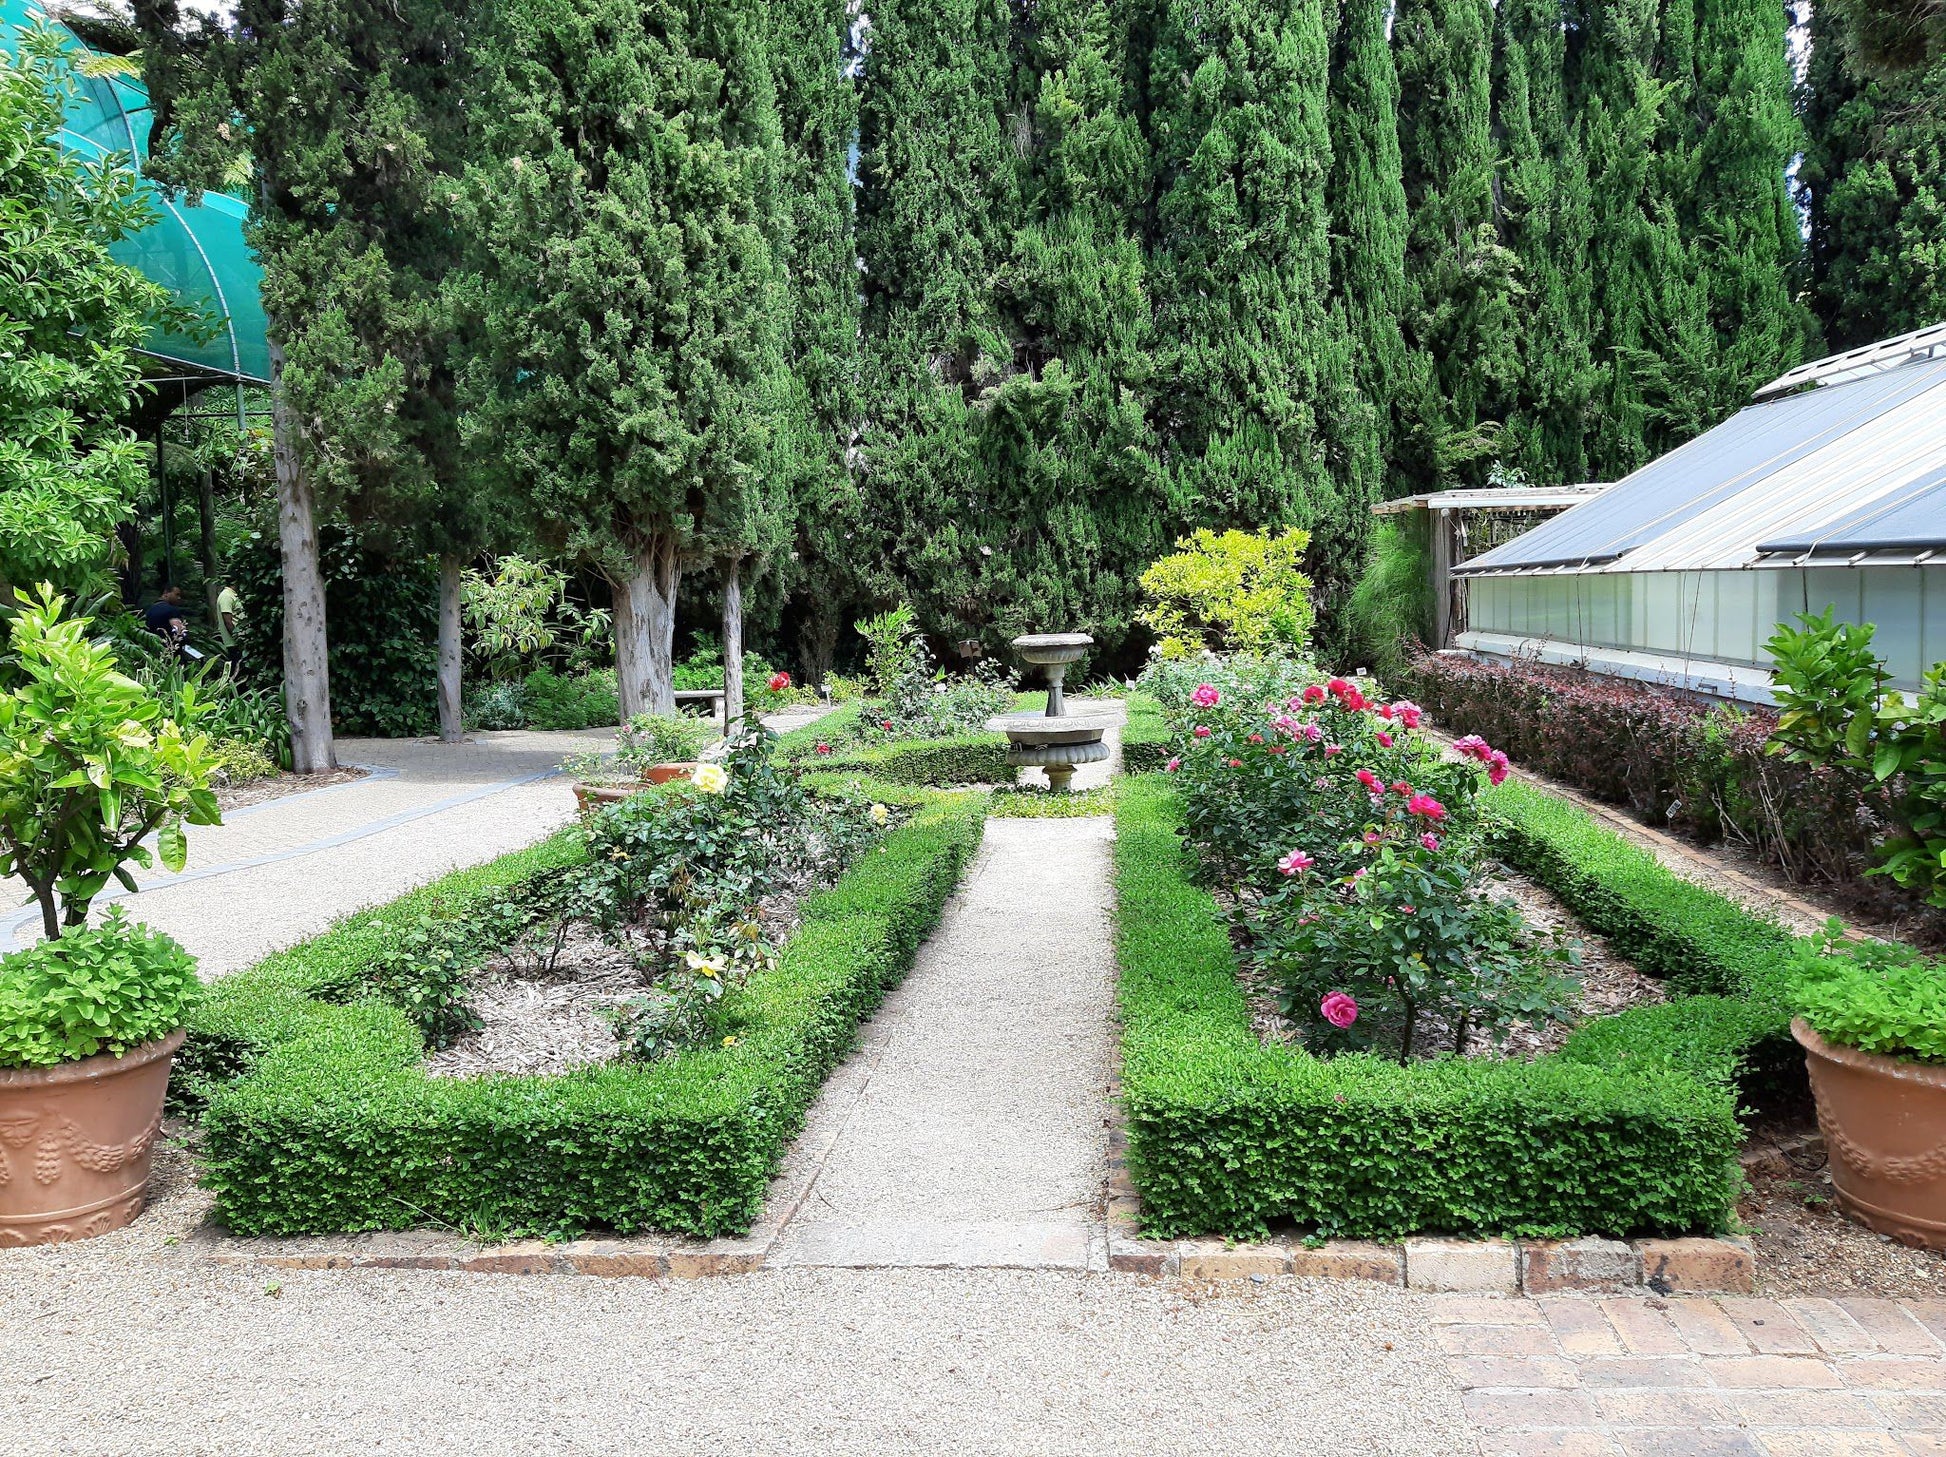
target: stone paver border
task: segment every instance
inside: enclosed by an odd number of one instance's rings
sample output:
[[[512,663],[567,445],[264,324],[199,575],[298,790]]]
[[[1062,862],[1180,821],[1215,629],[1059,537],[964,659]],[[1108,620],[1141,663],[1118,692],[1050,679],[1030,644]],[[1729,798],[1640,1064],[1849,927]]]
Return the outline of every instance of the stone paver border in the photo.
[[[1946,1302],[1875,1299],[1629,1298],[1549,1297],[1531,1301],[1445,1294],[1433,1298],[1433,1328],[1468,1414],[1481,1430],[1482,1457],[1884,1457],[1946,1455]]]

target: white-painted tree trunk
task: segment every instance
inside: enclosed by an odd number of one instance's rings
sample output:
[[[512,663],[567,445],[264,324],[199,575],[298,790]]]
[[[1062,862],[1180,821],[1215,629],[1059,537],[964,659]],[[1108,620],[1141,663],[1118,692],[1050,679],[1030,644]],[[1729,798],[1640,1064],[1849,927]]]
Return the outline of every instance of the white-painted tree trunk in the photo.
[[[291,734],[294,770],[302,774],[322,774],[336,768],[330,705],[327,631],[317,532],[315,493],[298,460],[294,424],[282,385],[283,353],[273,326],[268,343],[272,382],[273,452],[278,494],[278,524],[283,578],[285,703]]]
[[[456,557],[442,557],[440,561],[439,606],[437,644],[438,721],[440,741],[450,743],[460,742],[462,736],[462,645],[461,592],[463,563]]]
[[[624,720],[642,712],[674,714],[673,653],[676,599],[683,564],[674,537],[656,535],[637,553],[631,573],[615,586],[615,623],[619,707]]]
[[[743,667],[743,621],[741,559],[727,556],[722,563],[724,591],[723,604],[722,649],[724,668],[724,721],[726,736],[745,713],[745,691]]]

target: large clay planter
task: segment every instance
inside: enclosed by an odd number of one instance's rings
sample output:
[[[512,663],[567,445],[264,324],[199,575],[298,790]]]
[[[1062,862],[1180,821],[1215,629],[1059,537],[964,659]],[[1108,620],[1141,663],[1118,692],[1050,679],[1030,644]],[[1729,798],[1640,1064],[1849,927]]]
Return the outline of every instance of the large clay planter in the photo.
[[[53,1067],[0,1071],[0,1247],[52,1243],[95,1236],[128,1224],[142,1211],[173,1055],[186,1036],[181,1030],[120,1057],[102,1055]]]
[[[643,791],[633,785],[585,784],[577,782],[572,787],[576,797],[578,810],[584,813],[595,807],[619,802]]]
[[[1800,1019],[1792,1023],[1793,1034],[1805,1050],[1820,1126],[1828,1147],[1831,1179],[1842,1206],[1867,1225],[1908,1245],[1946,1250],[1946,1067],[1920,1064],[1831,1044]]]
[[[647,766],[641,770],[641,777],[650,784],[660,785],[668,783],[676,779],[691,777],[700,765],[696,761],[663,763]]]

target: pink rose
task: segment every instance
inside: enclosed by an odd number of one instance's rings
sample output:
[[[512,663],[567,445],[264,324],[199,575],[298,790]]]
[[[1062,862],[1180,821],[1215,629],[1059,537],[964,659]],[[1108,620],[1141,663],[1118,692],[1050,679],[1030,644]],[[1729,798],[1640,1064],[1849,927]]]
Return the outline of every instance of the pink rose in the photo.
[[[1376,712],[1377,716],[1384,720],[1391,721],[1394,711],[1392,706],[1388,704],[1382,704],[1377,707]]]
[[[1211,708],[1219,705],[1221,697],[1219,690],[1207,683],[1198,685],[1191,695],[1191,702],[1200,707]]]
[[[1377,830],[1367,830],[1363,836],[1363,842],[1369,846],[1375,846],[1381,843],[1382,837]]]
[[[1429,831],[1424,833],[1419,837],[1419,841],[1424,848],[1430,852],[1437,852],[1440,843],[1435,835]]]
[[[888,731],[892,729],[892,720],[886,719],[881,721],[881,729]]]
[[[1325,744],[1323,752],[1327,758],[1335,756],[1343,752],[1342,746],[1334,744]]]
[[[1393,747],[1394,743],[1394,739],[1392,735],[1383,731],[1378,731],[1375,735],[1378,742],[1383,746],[1387,748]]]
[[[1286,876],[1293,876],[1311,868],[1315,863],[1314,857],[1299,849],[1294,849],[1277,862],[1278,869]]]
[[[1454,746],[1455,751],[1464,756],[1485,762],[1491,752],[1485,740],[1476,734],[1465,736],[1455,741]]]
[[[1243,767],[1243,763],[1242,759],[1232,758],[1227,761],[1228,767],[1235,768],[1239,768]]]
[[[1303,728],[1304,736],[1308,742],[1315,743],[1320,742],[1323,738],[1323,730],[1317,723],[1306,723]]]
[[[1193,731],[1194,737],[1201,739],[1208,739],[1211,735],[1211,731],[1207,726],[1201,725],[1196,725]]]
[[[1262,744],[1265,742],[1263,736],[1257,733],[1253,733],[1247,736],[1247,741],[1253,744]]]
[[[1417,792],[1410,797],[1406,806],[1409,813],[1428,819],[1436,823],[1444,819],[1447,814],[1445,807],[1433,796]]]
[[[1319,1010],[1326,1020],[1339,1029],[1346,1029],[1355,1023],[1359,1014],[1359,1008],[1354,998],[1343,992],[1331,992],[1323,998]]]
[[[1165,766],[1165,771],[1172,773],[1179,770],[1181,763],[1180,757],[1171,757],[1167,762]]]
[[[829,755],[832,751],[831,746],[827,743],[820,742],[816,744],[814,752],[819,755]]]
[[[1491,784],[1498,787],[1509,775],[1510,765],[1508,757],[1503,751],[1493,750],[1488,759],[1488,777]]]
[[[1393,705],[1394,712],[1399,721],[1408,729],[1417,729],[1422,721],[1423,711],[1417,704],[1402,700]]]
[[[1409,797],[1413,792],[1410,785],[1406,781],[1400,780],[1393,783],[1390,787],[1391,792],[1400,796]]]
[[[1341,697],[1341,701],[1345,709],[1355,712],[1362,711],[1369,707],[1370,703],[1357,687],[1350,687]]]
[[[1334,677],[1328,680],[1326,687],[1330,693],[1341,697],[1350,690],[1352,685],[1345,679]]]
[[[1287,746],[1281,745],[1273,745],[1268,748],[1267,752],[1272,755],[1284,755],[1287,751]]]
[[[1360,768],[1356,774],[1358,782],[1372,792],[1377,793],[1380,789],[1380,782],[1376,774],[1368,768]]]
[[[1307,686],[1302,693],[1302,700],[1308,704],[1314,704],[1322,702],[1326,695],[1326,690],[1319,685],[1313,684]]]

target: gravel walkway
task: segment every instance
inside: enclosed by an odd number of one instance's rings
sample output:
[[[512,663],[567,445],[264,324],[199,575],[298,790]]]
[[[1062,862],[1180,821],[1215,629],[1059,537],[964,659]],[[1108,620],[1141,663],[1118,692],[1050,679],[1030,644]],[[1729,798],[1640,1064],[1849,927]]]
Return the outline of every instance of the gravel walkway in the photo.
[[[1103,1189],[1114,970],[1109,922],[1111,821],[1092,819],[995,819],[964,883],[913,970],[865,1033],[864,1048],[815,1106],[800,1144],[826,1150],[808,1192],[769,1256],[773,1264],[938,1264],[1089,1267],[1091,1228]]]

